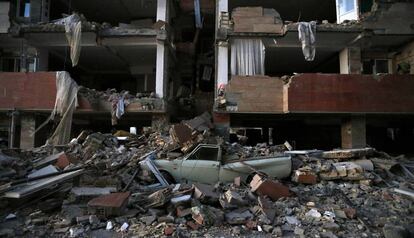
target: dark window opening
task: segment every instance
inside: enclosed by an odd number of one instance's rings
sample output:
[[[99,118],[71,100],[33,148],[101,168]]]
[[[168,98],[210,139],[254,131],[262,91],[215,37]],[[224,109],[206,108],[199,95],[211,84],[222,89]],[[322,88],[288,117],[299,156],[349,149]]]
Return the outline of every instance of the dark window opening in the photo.
[[[5,72],[20,72],[20,66],[21,62],[19,58],[0,58],[0,71]]]
[[[365,59],[367,60],[363,60],[363,74],[371,74],[386,73],[390,73],[389,70],[388,60],[386,59]]]

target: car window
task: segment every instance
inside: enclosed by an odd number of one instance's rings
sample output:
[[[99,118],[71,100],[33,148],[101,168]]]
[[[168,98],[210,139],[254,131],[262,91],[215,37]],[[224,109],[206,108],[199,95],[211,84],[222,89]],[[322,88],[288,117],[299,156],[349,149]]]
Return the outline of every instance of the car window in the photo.
[[[202,160],[217,161],[218,157],[218,148],[205,147],[201,147],[192,155],[187,159],[192,160]]]

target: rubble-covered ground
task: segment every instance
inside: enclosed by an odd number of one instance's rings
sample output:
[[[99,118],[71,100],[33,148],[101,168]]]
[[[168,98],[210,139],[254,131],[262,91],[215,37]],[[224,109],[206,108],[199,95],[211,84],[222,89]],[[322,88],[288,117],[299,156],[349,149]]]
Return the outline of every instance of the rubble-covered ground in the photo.
[[[152,131],[147,127],[140,136],[119,131],[113,135],[85,131],[65,146],[45,146],[28,151],[3,150],[0,157],[0,237],[239,237],[414,237],[413,179],[414,161],[403,156],[393,157],[370,148],[351,150],[317,151],[289,151],[284,145],[272,146],[262,144],[252,147],[225,143],[222,139],[211,134],[207,114],[172,127],[169,132]],[[290,177],[280,181],[275,181],[271,175],[257,173],[251,181],[242,181],[236,177],[233,183],[212,185],[185,183],[162,186],[153,172],[142,167],[140,162],[148,158],[157,159],[172,159],[185,155],[198,143],[219,143],[228,155],[237,156],[242,160],[251,157],[287,154],[292,156],[292,173]]]

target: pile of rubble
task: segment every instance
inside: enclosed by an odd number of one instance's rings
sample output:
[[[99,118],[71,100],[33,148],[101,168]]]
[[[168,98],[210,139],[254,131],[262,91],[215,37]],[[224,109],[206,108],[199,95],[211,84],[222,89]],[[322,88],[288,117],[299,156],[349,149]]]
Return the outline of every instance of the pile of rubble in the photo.
[[[46,146],[23,152],[5,150],[0,155],[0,237],[159,237],[164,236],[187,237],[232,237],[236,236],[287,237],[407,237],[413,236],[414,212],[413,174],[414,162],[404,157],[393,157],[370,148],[350,150],[318,151],[294,151],[288,146],[267,146],[263,144],[251,147],[225,143],[217,137],[210,135],[211,119],[207,113],[196,118],[170,127],[170,135],[146,129],[142,135],[135,135],[121,131],[111,134],[84,132],[65,146],[54,147]],[[245,158],[283,154],[292,156],[292,174],[290,179],[278,181],[258,171],[248,182],[236,177],[233,183],[211,185],[195,183],[169,184],[151,161],[155,159],[173,159],[187,154],[197,143],[220,143],[227,154]]]

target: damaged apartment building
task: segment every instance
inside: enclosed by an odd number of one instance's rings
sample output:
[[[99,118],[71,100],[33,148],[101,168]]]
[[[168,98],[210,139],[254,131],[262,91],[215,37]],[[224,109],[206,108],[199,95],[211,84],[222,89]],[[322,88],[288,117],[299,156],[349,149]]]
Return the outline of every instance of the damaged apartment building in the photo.
[[[414,138],[414,76],[414,5],[411,1],[373,0],[301,0],[283,1],[261,0],[134,0],[111,1],[107,0],[13,0],[0,2],[0,137],[2,146],[28,148],[44,144],[58,120],[49,115],[71,113],[69,132],[72,137],[85,129],[108,132],[115,129],[141,128],[145,126],[162,127],[167,122],[176,122],[209,111],[213,116],[216,131],[231,141],[246,137],[248,144],[263,142],[279,144],[285,141],[300,149],[356,148],[368,145],[388,151],[411,150],[410,143]],[[72,89],[73,97],[65,96],[73,107],[59,105],[57,80],[72,78],[72,83],[62,87]]]

